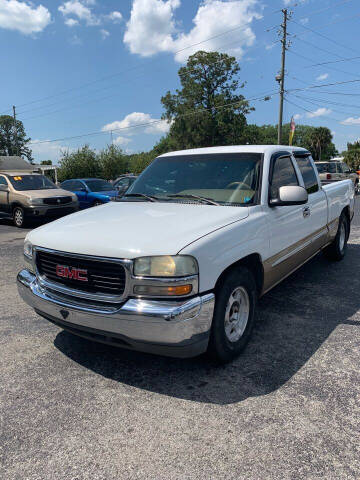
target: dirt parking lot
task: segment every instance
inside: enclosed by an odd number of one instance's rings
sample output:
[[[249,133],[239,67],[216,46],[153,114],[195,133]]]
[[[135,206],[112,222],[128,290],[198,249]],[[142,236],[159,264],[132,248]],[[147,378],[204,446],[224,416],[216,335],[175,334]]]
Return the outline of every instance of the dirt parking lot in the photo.
[[[93,343],[64,332],[35,315],[19,298],[15,283],[16,274],[22,267],[22,244],[26,232],[15,228],[7,221],[0,221],[0,387],[0,478],[6,480],[25,480],[214,479],[360,479],[360,216],[358,207],[346,259],[340,263],[329,263],[321,254],[261,299],[254,337],[244,354],[229,366],[215,367],[204,358],[177,360],[124,351]]]

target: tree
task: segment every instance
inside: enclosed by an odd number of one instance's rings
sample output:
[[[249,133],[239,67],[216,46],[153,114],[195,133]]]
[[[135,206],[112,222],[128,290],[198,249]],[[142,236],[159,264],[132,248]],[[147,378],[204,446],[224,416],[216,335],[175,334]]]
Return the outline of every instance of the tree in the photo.
[[[168,120],[171,124],[167,146],[174,148],[191,148],[232,144],[238,143],[246,124],[246,114],[253,110],[243,96],[238,93],[239,89],[243,88],[244,84],[239,82],[238,75],[240,68],[235,58],[221,53],[200,51],[189,57],[186,67],[180,68],[179,75],[182,88],[174,94],[168,92],[161,100],[165,110],[163,118]]]
[[[120,175],[128,172],[129,168],[129,156],[124,153],[122,149],[118,146],[114,145],[110,145],[100,152],[98,156],[98,160],[102,171],[102,176],[107,179],[115,179]]]
[[[326,160],[336,155],[337,153],[335,146],[332,141],[332,135],[330,130],[325,127],[315,127],[307,125],[297,125],[293,142],[293,145],[305,148],[309,150],[315,160]],[[242,143],[247,144],[260,144],[264,145],[271,144],[277,144],[277,125],[265,125],[261,126],[253,125],[247,125],[244,130]],[[289,141],[290,124],[284,124],[282,134],[282,145],[288,145]]]
[[[352,145],[352,143],[348,143],[347,146],[347,151],[343,152],[344,160],[348,165],[348,166],[354,170],[359,170],[360,162],[360,139],[359,141],[355,141]]]
[[[0,115],[0,155],[5,156],[25,156],[32,163],[32,151],[27,145],[31,139],[27,138],[23,124],[20,120],[16,120],[16,129],[15,129],[13,117],[8,115]]]
[[[58,176],[60,181],[73,178],[90,177],[102,177],[102,171],[101,166],[95,151],[91,149],[86,145],[74,152],[63,152],[62,157],[59,161],[59,165]]]
[[[50,165],[51,167],[52,163],[52,160],[42,160],[40,163],[40,165]]]

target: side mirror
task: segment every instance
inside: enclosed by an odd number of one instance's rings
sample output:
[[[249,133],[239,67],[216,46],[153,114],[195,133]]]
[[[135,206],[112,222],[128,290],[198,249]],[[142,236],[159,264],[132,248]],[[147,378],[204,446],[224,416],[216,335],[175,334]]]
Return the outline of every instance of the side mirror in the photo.
[[[308,194],[305,188],[300,186],[283,186],[279,188],[278,197],[270,200],[269,204],[271,207],[282,206],[301,205],[307,203],[308,199]]]
[[[9,189],[7,185],[1,184],[0,187],[0,191],[5,192],[9,192]]]
[[[78,190],[85,193],[89,192],[88,191],[87,188],[83,187]]]

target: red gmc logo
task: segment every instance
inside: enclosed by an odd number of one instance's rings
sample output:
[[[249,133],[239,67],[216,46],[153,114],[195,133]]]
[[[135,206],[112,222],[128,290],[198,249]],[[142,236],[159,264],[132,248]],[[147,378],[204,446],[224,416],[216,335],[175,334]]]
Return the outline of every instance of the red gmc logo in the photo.
[[[57,265],[56,268],[56,275],[59,277],[63,278],[67,278],[79,281],[87,282],[88,280],[88,274],[87,270],[75,268],[75,267],[64,266],[62,265]]]

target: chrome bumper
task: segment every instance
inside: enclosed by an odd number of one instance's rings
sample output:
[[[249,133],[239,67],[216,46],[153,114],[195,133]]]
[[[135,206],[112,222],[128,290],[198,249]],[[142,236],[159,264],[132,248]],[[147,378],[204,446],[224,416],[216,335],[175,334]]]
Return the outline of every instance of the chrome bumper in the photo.
[[[35,275],[27,270],[23,270],[18,274],[17,281],[19,293],[25,302],[33,308],[37,313],[50,321],[75,334],[101,342],[141,351],[177,357],[188,357],[195,356],[206,351],[209,337],[214,307],[215,298],[213,293],[179,301],[172,301],[140,299],[130,299],[120,306],[105,304],[92,304],[69,297],[61,296],[55,292],[46,290],[39,285]]]

